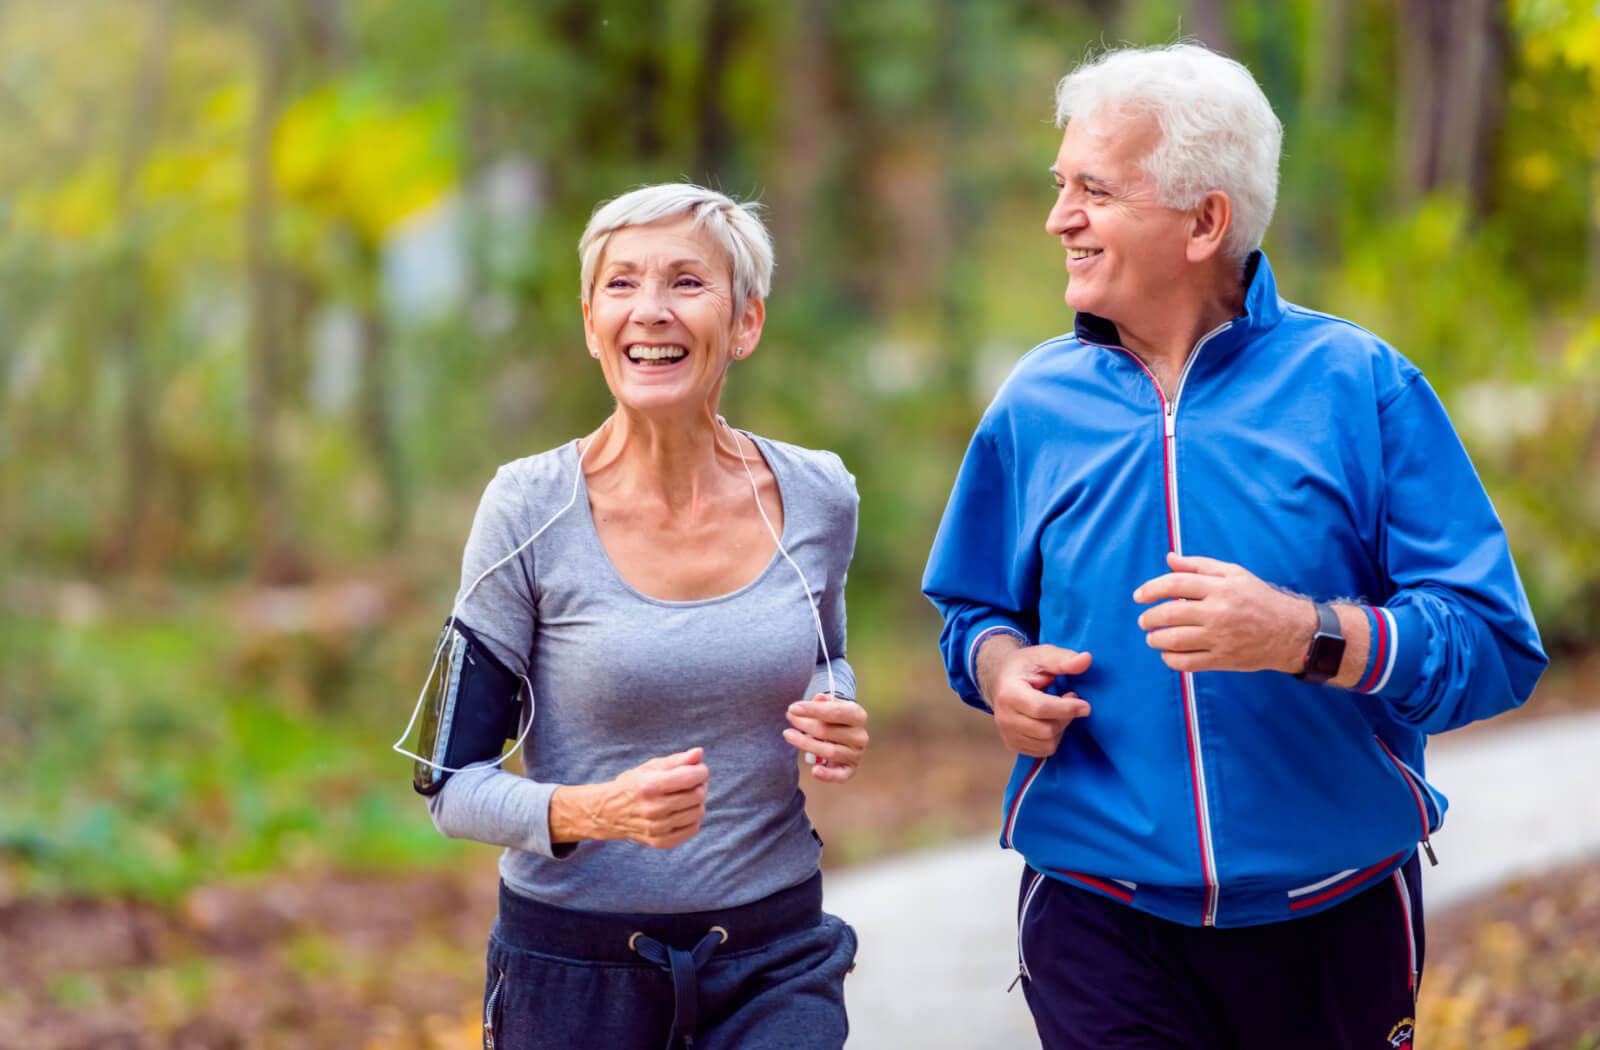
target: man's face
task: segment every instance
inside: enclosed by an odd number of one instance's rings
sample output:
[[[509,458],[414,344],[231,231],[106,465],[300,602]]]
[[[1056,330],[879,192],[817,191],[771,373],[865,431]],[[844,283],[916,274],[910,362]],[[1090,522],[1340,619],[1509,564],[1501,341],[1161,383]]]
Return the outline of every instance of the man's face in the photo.
[[[1071,308],[1103,317],[1121,327],[1136,323],[1162,308],[1163,302],[1187,267],[1186,245],[1190,213],[1159,205],[1156,183],[1138,164],[1159,141],[1159,128],[1151,117],[1096,116],[1089,120],[1075,119],[1068,123],[1056,161],[1050,170],[1060,193],[1047,218],[1046,231],[1060,238],[1067,255],[1068,285],[1064,299]]]

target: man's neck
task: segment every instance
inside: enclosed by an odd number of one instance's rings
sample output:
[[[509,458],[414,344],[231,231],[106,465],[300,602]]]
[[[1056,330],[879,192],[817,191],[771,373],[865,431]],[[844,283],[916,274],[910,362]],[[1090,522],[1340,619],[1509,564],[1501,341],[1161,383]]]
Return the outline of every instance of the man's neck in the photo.
[[[1192,354],[1207,335],[1243,313],[1246,290],[1238,277],[1196,288],[1187,295],[1181,288],[1169,301],[1170,305],[1158,315],[1152,314],[1131,324],[1116,323],[1117,331],[1124,346],[1138,357],[1152,372],[1168,400],[1175,396],[1181,375]]]

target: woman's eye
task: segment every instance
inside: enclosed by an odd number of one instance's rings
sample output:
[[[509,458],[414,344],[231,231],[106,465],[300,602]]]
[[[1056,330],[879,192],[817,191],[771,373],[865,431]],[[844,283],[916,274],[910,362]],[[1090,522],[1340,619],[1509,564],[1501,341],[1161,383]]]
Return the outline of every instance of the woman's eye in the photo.
[[[629,283],[626,278],[617,277],[609,280],[606,285],[607,288],[618,289],[628,287]]]
[[[676,282],[679,287],[696,288],[701,287],[703,283],[698,278],[690,276],[681,276]]]

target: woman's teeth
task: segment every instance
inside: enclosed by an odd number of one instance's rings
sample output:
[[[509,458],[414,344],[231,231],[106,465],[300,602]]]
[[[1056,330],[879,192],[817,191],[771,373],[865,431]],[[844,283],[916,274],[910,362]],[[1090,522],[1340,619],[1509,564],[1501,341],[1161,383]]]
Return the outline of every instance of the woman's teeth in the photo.
[[[636,344],[627,347],[627,355],[631,361],[670,361],[686,356],[686,349],[678,345],[656,346]]]

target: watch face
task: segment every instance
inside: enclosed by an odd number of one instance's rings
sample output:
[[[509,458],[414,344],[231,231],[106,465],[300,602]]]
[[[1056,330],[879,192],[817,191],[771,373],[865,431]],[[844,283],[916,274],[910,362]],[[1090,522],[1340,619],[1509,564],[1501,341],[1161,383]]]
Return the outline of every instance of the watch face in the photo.
[[[1325,678],[1331,678],[1337,675],[1345,647],[1345,641],[1341,636],[1324,634],[1319,632],[1313,637],[1307,661],[1309,671]]]

